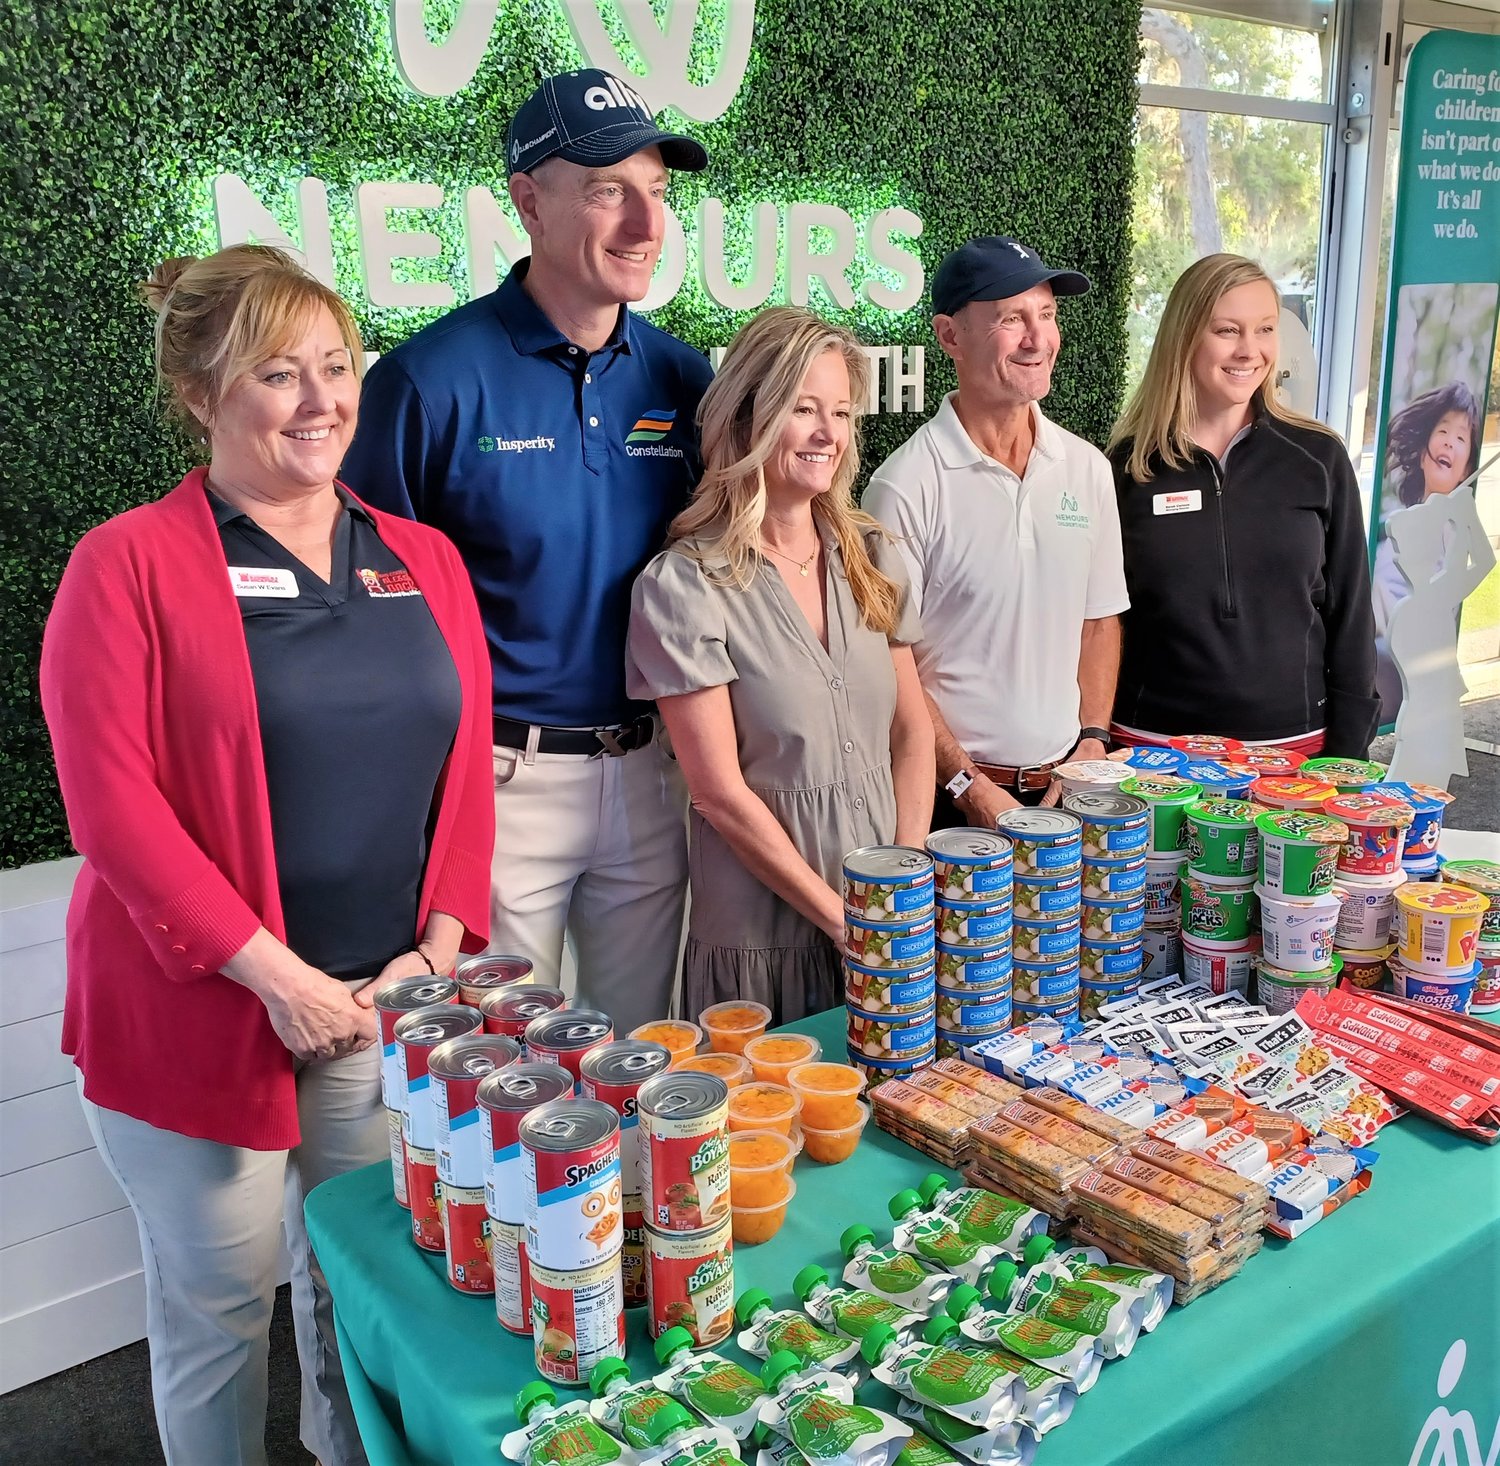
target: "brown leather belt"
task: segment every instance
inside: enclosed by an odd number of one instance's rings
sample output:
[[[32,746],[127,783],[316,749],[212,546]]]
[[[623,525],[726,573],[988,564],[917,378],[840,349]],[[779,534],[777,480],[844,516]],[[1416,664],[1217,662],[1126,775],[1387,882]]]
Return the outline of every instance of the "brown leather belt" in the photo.
[[[1041,765],[1021,767],[988,764],[975,761],[974,767],[1001,788],[1023,791],[1047,790],[1051,782],[1051,773],[1063,760],[1056,760]]]

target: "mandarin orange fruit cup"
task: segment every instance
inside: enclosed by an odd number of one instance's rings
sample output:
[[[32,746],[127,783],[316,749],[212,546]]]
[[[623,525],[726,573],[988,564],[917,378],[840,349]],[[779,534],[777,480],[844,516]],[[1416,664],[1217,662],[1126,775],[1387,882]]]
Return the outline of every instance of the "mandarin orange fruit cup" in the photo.
[[[715,1052],[740,1054],[743,1050],[746,1042],[764,1033],[773,1014],[765,1004],[743,1000],[715,1004],[703,1010],[697,1018],[708,1037],[710,1049]]]
[[[749,1246],[766,1242],[775,1236],[784,1222],[787,1208],[795,1194],[796,1186],[791,1177],[782,1172],[779,1184],[784,1187],[784,1194],[766,1205],[753,1207],[734,1206],[732,1210],[732,1234],[735,1244]]]
[[[821,1056],[821,1046],[818,1040],[807,1035],[791,1033],[764,1034],[750,1040],[744,1046],[744,1055],[750,1062],[757,1080],[786,1086],[790,1071],[795,1067],[818,1060]]]
[[[674,1064],[674,1069],[710,1073],[723,1080],[727,1087],[732,1089],[752,1079],[752,1070],[748,1061],[740,1054],[725,1052],[710,1052],[694,1055]]]
[[[790,1172],[796,1152],[789,1138],[775,1130],[738,1131],[730,1136],[731,1200],[734,1205],[753,1207],[772,1204],[785,1194],[779,1180]]]
[[[858,1097],[864,1085],[864,1076],[851,1065],[833,1062],[813,1062],[793,1067],[788,1076],[788,1085],[801,1099],[800,1117],[803,1124],[821,1130],[839,1129],[856,1122],[860,1115]]]
[[[789,1136],[800,1104],[795,1093],[785,1086],[771,1083],[754,1082],[743,1084],[729,1092],[728,1127],[729,1131],[770,1130]]]
[[[630,1038],[657,1043],[667,1048],[672,1056],[672,1068],[694,1055],[703,1038],[702,1031],[696,1024],[682,1020],[663,1020],[654,1021],[638,1026],[629,1033]]]
[[[819,1130],[803,1125],[802,1130],[805,1154],[813,1160],[826,1165],[837,1164],[847,1159],[854,1153],[862,1132],[870,1117],[870,1110],[862,1105],[860,1117],[854,1124],[833,1129]]]

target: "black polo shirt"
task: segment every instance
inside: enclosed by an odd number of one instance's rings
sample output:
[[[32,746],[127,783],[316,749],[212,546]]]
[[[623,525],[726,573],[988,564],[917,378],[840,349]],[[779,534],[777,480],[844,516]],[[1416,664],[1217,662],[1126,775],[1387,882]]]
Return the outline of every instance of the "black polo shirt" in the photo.
[[[461,690],[456,667],[420,590],[398,557],[381,541],[371,516],[340,490],[342,509],[334,535],[331,581],[326,583],[242,512],[208,492],[242,618],[253,678],[268,789],[274,848],[288,947],[310,964],[339,978],[367,978],[413,942],[436,784],[460,722]]]

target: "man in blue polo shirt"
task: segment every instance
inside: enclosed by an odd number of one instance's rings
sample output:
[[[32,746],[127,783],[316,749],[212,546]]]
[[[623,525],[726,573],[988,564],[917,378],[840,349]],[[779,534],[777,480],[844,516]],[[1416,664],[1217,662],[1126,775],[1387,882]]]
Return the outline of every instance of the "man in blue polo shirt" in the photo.
[[[605,71],[583,70],[547,79],[519,109],[506,136],[510,194],[533,246],[495,292],[452,311],[376,362],[363,388],[359,428],[341,477],[374,505],[431,523],[453,538],[467,562],[487,632],[493,671],[497,838],[492,870],[492,946],[531,958],[539,981],[558,981],[565,932],[572,936],[578,967],[578,1000],[608,1010],[618,1033],[667,1012],[677,967],[686,873],[684,784],[659,744],[652,706],[625,695],[624,650],[632,583],[689,497],[700,469],[693,419],[712,372],[705,357],[625,308],[645,295],[663,243],[667,169],[701,170],[708,160],[698,142],[659,130],[639,95]]]

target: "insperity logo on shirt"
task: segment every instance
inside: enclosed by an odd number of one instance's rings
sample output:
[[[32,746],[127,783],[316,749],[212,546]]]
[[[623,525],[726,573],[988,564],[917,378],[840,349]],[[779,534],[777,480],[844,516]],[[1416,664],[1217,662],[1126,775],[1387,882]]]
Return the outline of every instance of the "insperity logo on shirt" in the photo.
[[[676,411],[652,410],[644,413],[639,417],[625,439],[625,452],[631,457],[663,457],[681,459],[684,455],[682,448],[661,442],[671,431],[675,423]]]

